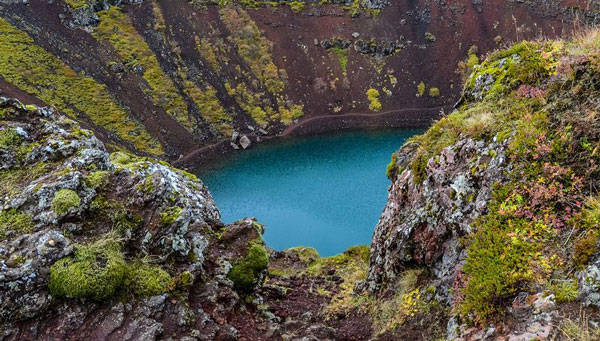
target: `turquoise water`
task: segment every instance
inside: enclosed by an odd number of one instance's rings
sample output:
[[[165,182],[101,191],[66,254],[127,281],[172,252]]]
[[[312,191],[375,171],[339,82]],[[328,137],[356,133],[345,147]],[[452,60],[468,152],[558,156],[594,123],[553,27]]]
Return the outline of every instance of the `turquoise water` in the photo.
[[[369,243],[373,232],[386,201],[389,182],[385,173],[391,154],[401,146],[407,138],[424,131],[416,129],[406,129],[392,132],[355,132],[329,136],[321,136],[257,145],[252,149],[236,154],[217,169],[200,175],[213,195],[222,215],[222,219],[226,224],[245,217],[255,217],[267,227],[264,236],[267,246],[279,250],[301,245],[315,247],[322,256],[330,256],[342,252],[350,246]]]

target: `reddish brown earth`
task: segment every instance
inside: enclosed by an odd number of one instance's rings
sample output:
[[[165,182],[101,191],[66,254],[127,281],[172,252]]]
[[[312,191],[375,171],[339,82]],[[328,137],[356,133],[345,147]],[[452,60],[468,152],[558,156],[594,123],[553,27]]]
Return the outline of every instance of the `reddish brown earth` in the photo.
[[[304,104],[305,115],[298,125],[288,129],[286,135],[296,135],[329,132],[342,129],[426,126],[438,115],[427,108],[449,107],[457,100],[461,86],[459,76],[455,71],[459,61],[464,60],[470,47],[477,44],[481,54],[496,48],[495,37],[501,37],[503,42],[568,34],[573,29],[573,9],[576,4],[585,10],[587,1],[575,0],[548,3],[538,0],[519,2],[502,0],[476,1],[450,1],[404,0],[394,1],[375,19],[364,14],[354,19],[339,6],[327,5],[313,7],[296,14],[286,6],[247,10],[267,39],[273,43],[272,58],[280,69],[285,69],[288,76],[286,94],[293,102]],[[98,82],[106,84],[117,101],[130,108],[133,114],[163,145],[170,159],[175,160],[185,157],[186,165],[204,163],[232,150],[228,143],[218,143],[222,138],[209,131],[205,123],[201,123],[193,133],[188,132],[170,117],[139,89],[142,78],[131,71],[119,76],[109,70],[108,63],[120,59],[112,47],[100,44],[85,30],[67,28],[60,19],[66,8],[63,0],[53,2],[31,1],[27,4],[5,4],[0,7],[0,16],[31,35],[37,44],[59,57],[74,69],[91,76]],[[195,36],[227,39],[229,32],[220,18],[217,6],[199,11],[186,1],[157,0],[164,17],[167,33],[161,36],[152,26],[152,0],[138,5],[125,5],[124,10],[155,53],[164,72],[172,78],[181,92],[181,82],[176,73],[179,54],[187,67],[201,75],[201,86],[212,86],[226,110],[234,114],[234,128],[256,140],[247,126],[255,125],[252,120],[226,91],[225,84],[238,76],[235,66],[250,70],[233,47],[226,53],[229,63],[217,73],[196,49]],[[399,41],[406,46],[394,54],[379,60],[374,56],[361,54],[350,47],[346,75],[342,71],[337,56],[313,42],[337,37],[355,42],[354,32],[363,40]],[[380,89],[383,115],[377,116],[344,114],[369,112],[365,91],[370,88]],[[416,96],[416,85],[422,81],[429,87],[439,87],[441,97]],[[37,102],[0,79],[0,89],[27,102]],[[114,138],[100,127],[94,127],[104,141],[110,141]],[[269,136],[279,135],[285,127],[276,125],[267,131]],[[426,31],[437,37],[434,43],[425,39]],[[388,75],[394,75],[398,84],[393,88]],[[392,91],[389,96],[382,91],[384,87]],[[180,49],[178,54],[172,51],[175,44]],[[217,143],[213,147],[199,148]],[[321,88],[317,84],[329,84]],[[198,117],[201,113],[191,112]]]

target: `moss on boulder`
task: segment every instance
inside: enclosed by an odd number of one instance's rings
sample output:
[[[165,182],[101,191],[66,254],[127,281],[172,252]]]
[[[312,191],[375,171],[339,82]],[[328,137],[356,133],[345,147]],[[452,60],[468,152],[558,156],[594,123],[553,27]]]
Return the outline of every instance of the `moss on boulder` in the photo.
[[[58,214],[58,215],[62,215],[68,212],[72,208],[78,208],[81,204],[81,199],[75,191],[68,189],[60,189],[55,195],[52,201],[51,206],[52,210]]]
[[[49,287],[51,295],[58,297],[77,298],[86,298],[99,301],[112,297],[123,284],[127,271],[127,267],[119,246],[116,242],[102,240],[88,246],[78,246],[73,256],[61,259],[51,266]]]
[[[250,247],[246,256],[240,260],[234,263],[227,277],[234,282],[234,287],[239,290],[245,292],[251,292],[257,284],[260,273],[268,267],[268,255],[264,246],[260,243],[254,242]]]

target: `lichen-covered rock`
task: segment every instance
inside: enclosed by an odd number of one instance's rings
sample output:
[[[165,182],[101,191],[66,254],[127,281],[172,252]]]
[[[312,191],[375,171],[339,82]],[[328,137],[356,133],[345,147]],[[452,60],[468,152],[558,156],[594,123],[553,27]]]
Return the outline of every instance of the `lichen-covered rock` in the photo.
[[[220,221],[220,214],[209,192],[194,175],[174,168],[167,163],[120,152],[109,154],[98,139],[71,120],[49,109],[26,106],[17,101],[0,98],[0,133],[5,143],[0,144],[0,155],[6,159],[0,177],[0,331],[0,340],[35,340],[42,335],[48,340],[85,339],[154,340],[170,335],[178,339],[191,336],[195,339],[236,338],[240,335],[238,328],[251,328],[264,319],[246,306],[228,275],[234,265],[241,264],[261,249],[260,267],[251,263],[252,282],[244,287],[244,295],[252,294],[254,285],[259,285],[268,261],[262,237],[263,227],[252,219],[246,219],[225,227]],[[246,319],[246,324],[239,325],[241,316]]]
[[[372,239],[369,274],[363,286],[373,293],[377,292],[388,283],[396,281],[405,269],[412,266],[428,266],[436,279],[440,281],[438,296],[448,303],[451,299],[450,291],[457,269],[464,257],[464,248],[459,241],[461,237],[471,232],[473,221],[484,213],[494,184],[504,180],[504,172],[509,166],[505,154],[507,141],[488,143],[471,139],[464,139],[442,150],[439,156],[429,160],[426,169],[426,180],[421,184],[417,184],[409,167],[414,152],[415,144],[408,144],[396,154],[396,168],[405,170],[393,178],[387,205],[382,214]]]
[[[597,262],[587,266],[584,270],[580,272],[578,276],[579,290],[584,305],[591,306],[600,307],[600,269]]]

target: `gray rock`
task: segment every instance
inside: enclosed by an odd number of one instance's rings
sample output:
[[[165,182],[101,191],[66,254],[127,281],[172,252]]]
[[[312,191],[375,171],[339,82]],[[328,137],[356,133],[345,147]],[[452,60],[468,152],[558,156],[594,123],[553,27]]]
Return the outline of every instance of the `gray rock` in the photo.
[[[243,135],[240,139],[239,141],[240,145],[243,149],[246,149],[250,147],[251,145],[251,140],[247,137],[249,136]]]

